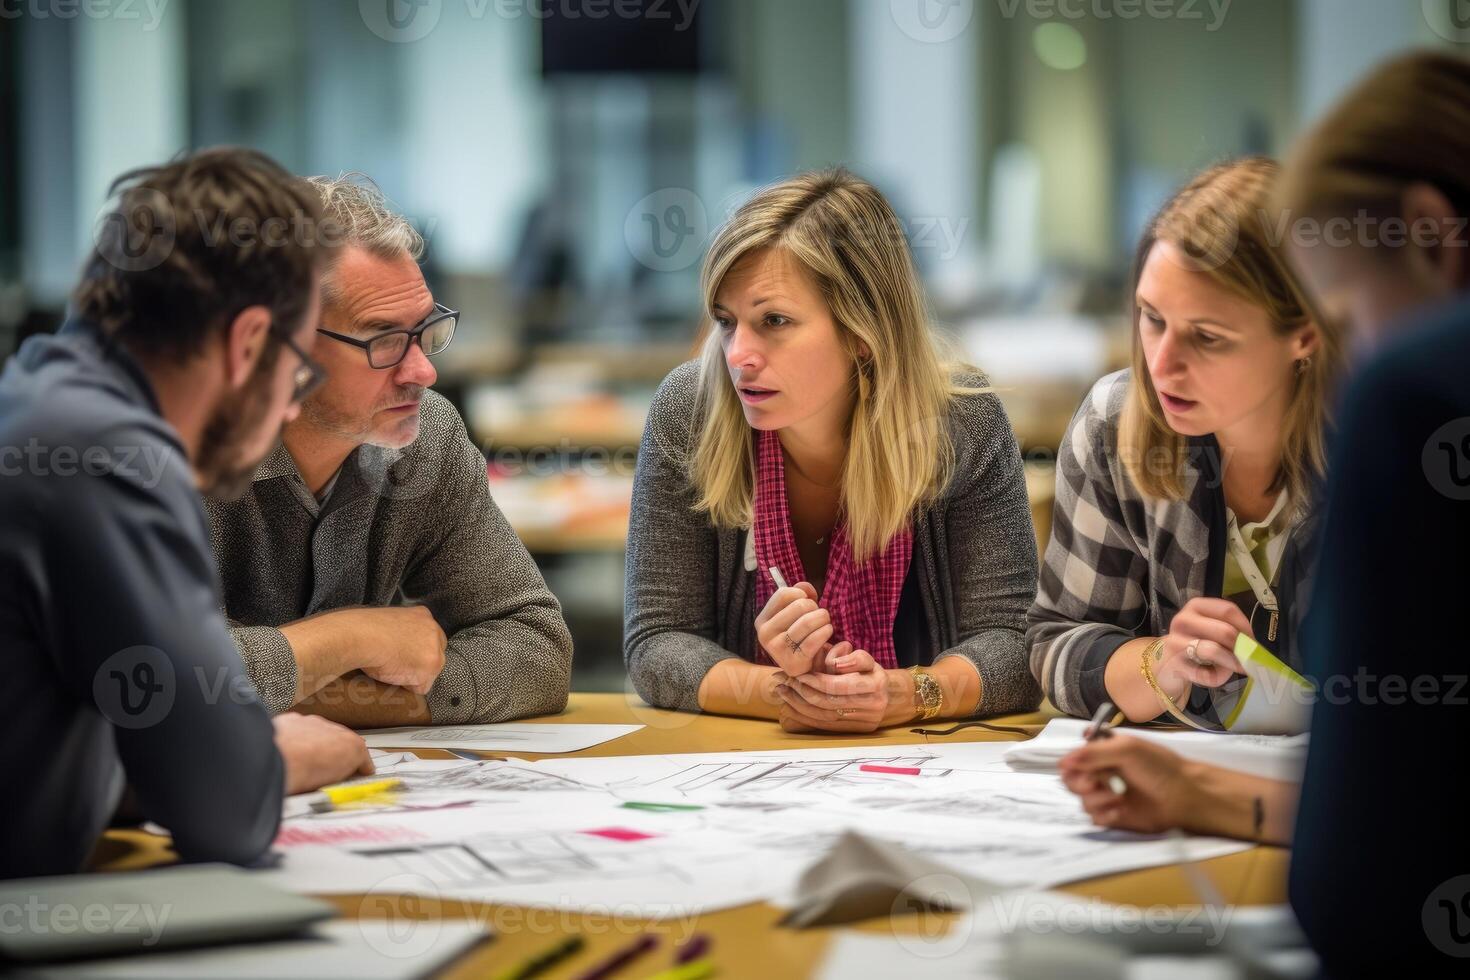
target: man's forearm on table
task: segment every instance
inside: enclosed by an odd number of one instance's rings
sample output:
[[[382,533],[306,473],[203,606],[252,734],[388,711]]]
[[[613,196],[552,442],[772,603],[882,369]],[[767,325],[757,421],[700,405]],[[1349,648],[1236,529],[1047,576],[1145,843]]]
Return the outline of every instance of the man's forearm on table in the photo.
[[[362,665],[361,644],[364,640],[340,614],[342,609],[312,616],[283,625],[280,629],[292,648],[297,668],[297,688],[296,703],[300,704],[340,678]]]
[[[354,729],[430,724],[432,720],[427,699],[404,688],[381,683],[356,670],[330,681],[299,703],[294,709],[301,713],[317,715]]]

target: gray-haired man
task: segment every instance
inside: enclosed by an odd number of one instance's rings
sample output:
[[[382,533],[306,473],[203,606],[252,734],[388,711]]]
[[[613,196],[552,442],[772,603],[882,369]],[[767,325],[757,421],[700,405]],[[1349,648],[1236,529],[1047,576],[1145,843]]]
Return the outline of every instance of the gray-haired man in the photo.
[[[263,700],[272,710],[314,712],[357,728],[401,724],[492,722],[562,710],[568,694],[572,643],[556,599],[489,494],[484,458],[449,402],[429,389],[438,376],[428,358],[450,343],[458,315],[435,301],[417,264],[424,241],[368,181],[315,178],[327,224],[335,228],[341,243],[322,279],[323,315],[312,356],[327,369],[328,381],[308,399],[241,499],[209,507],[211,534],[234,638]]]

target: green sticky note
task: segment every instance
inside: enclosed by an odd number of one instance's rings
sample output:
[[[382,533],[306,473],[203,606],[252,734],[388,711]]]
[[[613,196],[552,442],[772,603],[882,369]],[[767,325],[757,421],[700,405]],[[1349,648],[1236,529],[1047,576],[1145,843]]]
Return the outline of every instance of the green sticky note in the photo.
[[[1312,689],[1311,683],[1249,636],[1242,633],[1238,635],[1234,650],[1235,656],[1247,670],[1247,674],[1254,678],[1259,671],[1277,675],[1291,681],[1304,689]]]
[[[1296,733],[1305,730],[1309,721],[1312,684],[1249,636],[1240,633],[1233,650],[1248,677],[1233,708],[1223,722],[1226,730],[1267,734]]]

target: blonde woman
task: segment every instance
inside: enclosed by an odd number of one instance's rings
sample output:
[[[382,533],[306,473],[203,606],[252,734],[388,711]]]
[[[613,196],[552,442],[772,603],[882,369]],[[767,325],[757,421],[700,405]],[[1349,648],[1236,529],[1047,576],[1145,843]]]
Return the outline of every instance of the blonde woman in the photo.
[[[841,170],[803,175],[763,190],[738,210],[713,241],[701,275],[710,328],[700,358],[673,371],[655,397],[638,459],[627,553],[625,656],[632,683],[645,700],[659,706],[779,720],[790,731],[863,732],[912,720],[1031,710],[1039,697],[1025,662],[1024,619],[1035,590],[1036,552],[1019,451],[1003,409],[980,376],[948,367],[941,355],[899,220],[873,186]]]
[[[1324,472],[1324,420],[1328,395],[1338,371],[1338,346],[1332,333],[1316,322],[1272,235],[1268,203],[1278,167],[1268,160],[1253,157],[1211,168],[1179,192],[1150,223],[1136,255],[1133,302],[1134,336],[1132,368],[1101,379],[1077,413],[1059,454],[1055,516],[1028,631],[1032,669],[1046,695],[1064,712],[1086,718],[1110,701],[1132,721],[1175,720],[1216,728],[1245,683],[1233,651],[1237,636],[1247,633],[1300,671],[1299,629],[1314,561],[1320,480]]]

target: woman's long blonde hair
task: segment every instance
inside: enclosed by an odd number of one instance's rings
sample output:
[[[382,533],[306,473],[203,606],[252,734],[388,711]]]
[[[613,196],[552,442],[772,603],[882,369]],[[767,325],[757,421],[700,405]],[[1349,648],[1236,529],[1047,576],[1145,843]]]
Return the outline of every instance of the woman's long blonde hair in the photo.
[[[1133,269],[1131,383],[1120,423],[1119,450],[1128,476],[1144,494],[1159,499],[1181,499],[1185,493],[1184,478],[1188,441],[1168,425],[1151,379],[1139,335],[1136,290],[1144,266],[1154,245],[1162,240],[1175,246],[1194,270],[1206,274],[1220,286],[1266,312],[1279,336],[1289,334],[1315,320],[1306,296],[1284,259],[1285,244],[1273,231],[1270,198],[1280,167],[1271,159],[1251,157],[1220,164],[1202,172],[1172,198],[1151,221],[1139,244]],[[1342,350],[1332,325],[1316,321],[1321,343],[1297,378],[1285,417],[1282,459],[1271,490],[1286,489],[1293,506],[1303,506],[1326,469],[1325,424],[1332,387],[1340,372]]]
[[[856,397],[841,488],[841,506],[855,559],[862,561],[878,552],[948,483],[954,464],[949,427],[950,400],[956,395],[976,390],[955,386],[930,316],[899,218],[876,188],[842,169],[802,174],[762,190],[739,208],[714,238],[700,273],[707,317],[724,278],[741,259],[761,249],[779,249],[800,264],[826,301],[852,365]],[[753,431],[746,420],[726,364],[719,332],[710,329],[702,347],[695,421],[698,433],[690,468],[699,508],[719,527],[747,527],[751,524],[754,475]]]

